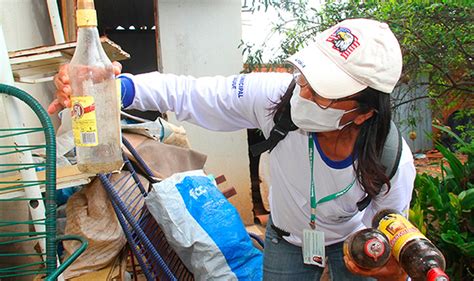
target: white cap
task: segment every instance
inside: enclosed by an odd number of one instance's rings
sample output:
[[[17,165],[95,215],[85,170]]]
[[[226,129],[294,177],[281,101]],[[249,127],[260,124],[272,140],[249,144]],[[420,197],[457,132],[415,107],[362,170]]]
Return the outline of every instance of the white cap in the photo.
[[[369,19],[347,19],[317,35],[315,41],[286,60],[295,65],[302,73],[314,91],[324,98],[333,99],[346,97],[354,94],[368,87],[387,93],[391,93],[400,77],[402,69],[402,54],[397,40],[387,24]]]

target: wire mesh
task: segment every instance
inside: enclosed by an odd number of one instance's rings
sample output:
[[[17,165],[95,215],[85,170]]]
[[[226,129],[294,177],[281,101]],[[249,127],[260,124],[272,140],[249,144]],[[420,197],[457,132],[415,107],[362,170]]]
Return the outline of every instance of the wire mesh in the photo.
[[[141,269],[148,280],[194,280],[192,273],[188,270],[166,240],[166,238],[155,220],[148,211],[144,202],[147,195],[147,189],[142,183],[135,169],[125,154],[124,155],[125,168],[131,173],[125,174],[114,182],[111,181],[110,175],[99,174],[99,178],[110,197],[120,223],[124,231],[133,253],[137,259]]]
[[[15,108],[8,108],[15,113],[18,100],[22,102],[34,112],[42,127],[24,127],[20,120],[14,120],[22,127],[14,127],[0,128],[0,274],[0,280],[16,280],[23,276],[37,275],[46,276],[46,280],[53,280],[86,249],[87,243],[79,237],[73,236],[56,237],[56,143],[54,129],[48,115],[42,106],[26,92],[11,86],[0,84],[0,97]],[[57,268],[56,243],[60,240],[78,240],[82,243],[81,247]],[[29,141],[39,139],[37,134],[42,134],[45,139],[34,143]],[[32,155],[40,155],[41,161],[35,161]]]
[[[42,126],[29,128],[0,128],[0,156],[11,161],[0,163],[0,182],[2,214],[0,221],[0,279],[30,275],[50,275],[56,268],[55,236],[56,224],[56,212],[55,197],[56,169],[55,164],[56,150],[53,125],[42,106],[27,93],[10,86],[0,85],[0,92],[20,100],[30,107],[37,114]],[[45,177],[35,180],[23,180],[21,175],[31,170],[36,171],[44,170]],[[42,219],[31,219],[29,215],[29,209],[33,210],[37,207],[44,203],[45,213]],[[37,133],[42,133],[45,138],[45,143],[36,144],[20,143],[15,141],[22,138],[37,139]],[[41,188],[45,186],[44,196],[25,198],[25,189]],[[49,156],[40,162],[19,161],[23,158],[29,160],[34,158],[23,156],[35,153]],[[40,248],[41,243],[46,244],[46,250]]]

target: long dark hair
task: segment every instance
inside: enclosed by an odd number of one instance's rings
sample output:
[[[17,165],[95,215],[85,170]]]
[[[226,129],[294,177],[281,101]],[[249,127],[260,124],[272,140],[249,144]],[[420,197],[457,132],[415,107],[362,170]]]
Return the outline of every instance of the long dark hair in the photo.
[[[354,162],[354,167],[359,183],[363,186],[365,191],[372,197],[376,196],[380,191],[384,183],[390,190],[390,180],[385,173],[386,168],[381,162],[381,157],[386,139],[390,129],[391,114],[390,95],[371,88],[366,88],[352,98],[358,103],[359,108],[358,112],[364,114],[374,109],[374,115],[369,119],[360,125],[360,130],[353,149],[353,155],[357,155],[358,162]]]
[[[358,103],[358,112],[362,114],[369,112],[370,110],[374,110],[374,115],[360,126],[360,130],[355,143],[352,154],[358,161],[354,162],[353,166],[356,173],[358,182],[362,185],[364,189],[371,197],[375,197],[380,191],[384,183],[390,190],[390,180],[385,173],[386,168],[380,161],[386,139],[390,129],[391,114],[390,103],[390,95],[368,87],[350,98]],[[271,114],[278,114],[286,109],[293,92],[295,85],[293,80],[287,91],[278,102],[274,102],[272,107],[270,108]],[[344,129],[349,128],[347,125]]]

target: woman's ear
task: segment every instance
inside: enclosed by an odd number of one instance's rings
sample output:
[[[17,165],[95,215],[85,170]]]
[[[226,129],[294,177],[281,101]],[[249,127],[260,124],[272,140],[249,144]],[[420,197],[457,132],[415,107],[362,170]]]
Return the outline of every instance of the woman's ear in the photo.
[[[353,122],[357,125],[361,125],[367,120],[371,118],[374,114],[375,110],[373,109],[372,109],[367,112],[368,113],[360,114],[355,118]]]

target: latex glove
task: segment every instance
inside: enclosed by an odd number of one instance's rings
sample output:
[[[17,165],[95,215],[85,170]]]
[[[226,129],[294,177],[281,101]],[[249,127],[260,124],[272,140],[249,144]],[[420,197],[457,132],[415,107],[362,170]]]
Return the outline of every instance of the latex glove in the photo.
[[[65,107],[70,107],[70,97],[72,92],[69,79],[68,70],[69,64],[63,64],[59,69],[58,74],[56,74],[53,80],[56,88],[56,97],[50,105],[49,105],[47,110],[49,114],[53,114],[57,112]],[[122,65],[118,62],[114,61],[112,63],[114,67],[114,74],[119,75],[122,70]]]
[[[407,275],[405,272],[393,256],[391,256],[389,260],[385,266],[379,268],[371,269],[365,269],[358,266],[344,255],[344,260],[347,268],[353,273],[359,275],[371,277],[375,278],[379,281],[404,281],[407,279]]]

